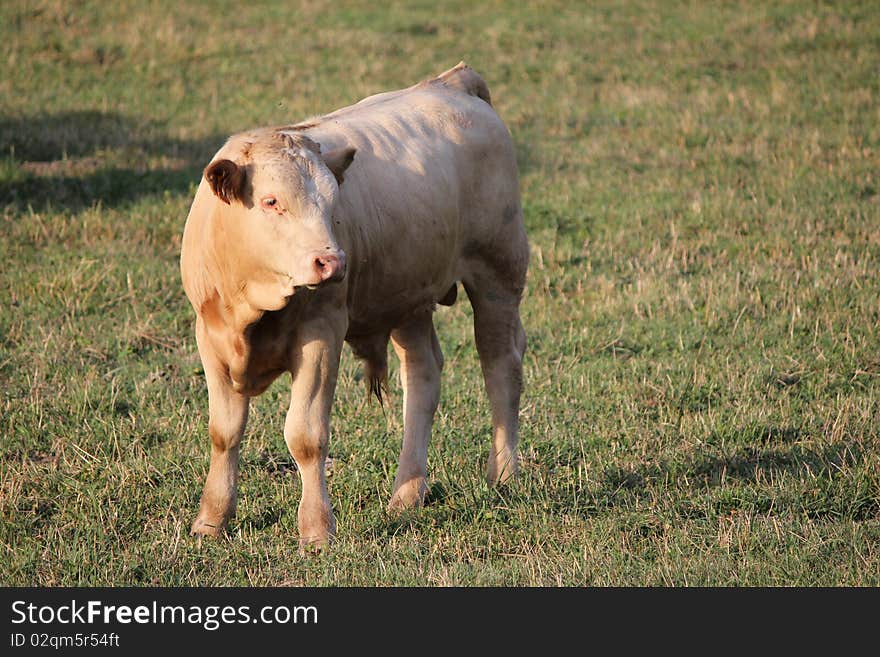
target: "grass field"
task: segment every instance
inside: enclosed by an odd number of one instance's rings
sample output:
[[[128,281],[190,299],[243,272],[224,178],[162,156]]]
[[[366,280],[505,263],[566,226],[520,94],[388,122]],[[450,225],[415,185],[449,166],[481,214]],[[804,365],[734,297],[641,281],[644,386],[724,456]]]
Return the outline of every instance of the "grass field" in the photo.
[[[256,2],[13,2],[0,6],[0,585],[880,585],[880,10],[874,2],[444,2]],[[330,492],[338,519],[338,540],[325,554],[298,555],[296,513],[300,484],[282,436],[288,377],[254,401],[243,453],[238,513],[225,540],[198,540],[188,535],[208,465],[207,396],[178,265],[181,232],[201,170],[230,132],[299,119],[437,74],[463,59],[483,75],[517,145],[532,259],[522,315],[529,338],[522,424],[523,476],[498,491],[482,482],[491,426],[465,298],[435,316],[447,365],[429,460],[430,499],[422,512],[397,518],[386,514],[402,428],[394,367],[387,412],[367,399],[358,363],[346,350],[332,420]]]

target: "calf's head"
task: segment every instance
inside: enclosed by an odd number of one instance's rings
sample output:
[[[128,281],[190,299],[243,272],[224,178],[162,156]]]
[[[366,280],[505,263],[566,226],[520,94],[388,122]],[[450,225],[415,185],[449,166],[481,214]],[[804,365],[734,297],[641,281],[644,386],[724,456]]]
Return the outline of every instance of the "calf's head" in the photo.
[[[225,267],[236,278],[235,285],[243,290],[250,304],[265,311],[279,309],[301,286],[310,288],[344,279],[346,272],[346,255],[338,243],[333,231],[333,212],[344,173],[354,158],[355,148],[342,148],[322,153],[320,146],[305,136],[273,131],[242,143],[240,148],[224,149],[204,171],[205,179],[219,202],[215,218],[215,241],[221,239]]]

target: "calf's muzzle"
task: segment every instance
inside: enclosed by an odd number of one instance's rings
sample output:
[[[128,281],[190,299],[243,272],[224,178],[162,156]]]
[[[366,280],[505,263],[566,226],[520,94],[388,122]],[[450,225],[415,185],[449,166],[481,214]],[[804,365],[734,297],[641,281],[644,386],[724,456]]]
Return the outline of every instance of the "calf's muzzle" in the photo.
[[[326,282],[339,281],[343,279],[346,273],[346,257],[344,251],[340,250],[339,251],[316,254],[312,263],[314,270],[321,282]]]

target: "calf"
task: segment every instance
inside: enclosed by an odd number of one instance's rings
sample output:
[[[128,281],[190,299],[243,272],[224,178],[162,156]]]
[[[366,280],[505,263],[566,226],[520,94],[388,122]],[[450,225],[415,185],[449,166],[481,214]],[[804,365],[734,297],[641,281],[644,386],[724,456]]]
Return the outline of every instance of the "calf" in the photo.
[[[451,305],[461,281],[473,307],[475,339],[491,408],[494,431],[486,471],[490,483],[502,482],[517,471],[518,415],[526,339],[519,313],[529,254],[520,201],[515,151],[507,128],[492,108],[488,88],[479,75],[462,63],[436,77],[402,90],[379,94],[324,116],[290,126],[255,129],[232,136],[206,167],[187,219],[182,241],[181,266],[183,286],[196,314],[195,334],[208,388],[211,460],[193,533],[218,535],[235,512],[239,446],[246,424],[250,397],[260,394],[284,371],[292,375],[290,407],[284,425],[284,438],[301,474],[302,492],[298,515],[301,542],[325,544],[336,528],[325,479],[330,414],[343,341],[363,360],[368,385],[380,398],[387,370],[387,346],[389,338],[400,361],[404,422],[403,442],[389,509],[421,506],[426,492],[426,461],[433,417],[438,404],[443,358],[431,317],[437,303]]]

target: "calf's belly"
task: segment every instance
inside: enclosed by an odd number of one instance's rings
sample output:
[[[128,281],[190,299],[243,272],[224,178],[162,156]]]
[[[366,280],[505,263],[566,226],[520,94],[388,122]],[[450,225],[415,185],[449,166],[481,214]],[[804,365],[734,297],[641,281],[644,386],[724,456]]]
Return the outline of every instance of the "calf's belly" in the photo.
[[[405,236],[389,244],[381,256],[377,256],[373,267],[361,267],[354,272],[350,281],[349,310],[350,332],[357,334],[390,330],[399,325],[415,313],[432,309],[435,303],[444,298],[458,277],[456,246],[450,235],[424,234],[421,238],[405,234],[409,231],[402,231]]]

